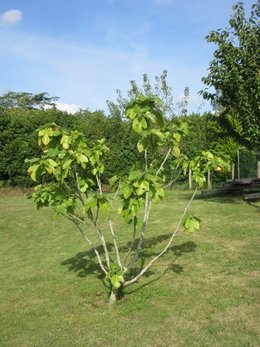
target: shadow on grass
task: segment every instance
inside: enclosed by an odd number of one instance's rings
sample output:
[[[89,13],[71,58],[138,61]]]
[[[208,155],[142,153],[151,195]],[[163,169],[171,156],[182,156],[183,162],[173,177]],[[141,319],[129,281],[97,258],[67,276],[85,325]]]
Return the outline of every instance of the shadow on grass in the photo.
[[[168,252],[172,252],[175,256],[171,263],[166,268],[161,274],[149,281],[131,291],[126,292],[130,294],[134,293],[147,286],[157,281],[163,277],[167,272],[171,271],[177,274],[181,274],[184,270],[183,266],[179,265],[180,264],[175,264],[176,260],[180,257],[185,253],[195,252],[197,247],[197,246],[194,242],[190,241],[184,243],[180,245],[172,246],[174,247],[169,248]]]
[[[61,265],[66,266],[70,272],[74,272],[76,273],[78,277],[85,277],[89,275],[90,274],[94,274],[100,279],[104,278],[104,274],[102,270],[101,270],[97,261],[96,255],[93,249],[90,249],[92,250],[77,253],[76,255],[62,262]],[[96,248],[99,253],[99,254],[103,254],[103,247],[101,246],[96,247]],[[112,244],[107,244],[108,251],[110,251],[112,247]]]
[[[237,204],[241,202],[242,198],[242,194],[232,194],[228,193],[230,194],[214,195],[206,197],[200,196],[195,199],[199,200],[203,200],[206,202],[211,202],[224,204],[228,204],[232,203],[233,204]]]
[[[68,267],[68,271],[75,272],[78,277],[85,277],[93,273],[98,279],[104,280],[104,274],[100,268],[98,264],[94,250],[88,250],[90,251],[80,252],[74,256],[62,262],[61,265]],[[130,278],[133,277],[142,270],[145,265],[146,260],[151,258],[159,253],[159,251],[155,252],[153,248],[164,241],[169,239],[172,234],[165,234],[157,237],[153,237],[146,240],[145,241],[143,249],[137,262],[136,261],[136,266],[131,269],[128,275]],[[172,253],[174,257],[172,262],[168,266],[160,275],[143,286],[145,286],[152,282],[159,280],[166,272],[170,271],[174,272],[178,274],[182,273],[184,270],[182,266],[178,264],[175,264],[176,260],[184,254],[187,253],[194,252],[198,246],[193,242],[189,241],[182,244],[173,246],[168,249],[168,253]],[[156,274],[153,270],[148,270],[142,277],[149,277]],[[130,243],[120,248],[120,253],[126,254]],[[100,255],[103,255],[103,250],[102,246],[98,246],[97,249]],[[107,245],[109,251],[111,251],[113,245],[111,243]]]
[[[227,203],[238,203],[240,202],[242,198],[242,194],[240,193],[235,192],[222,194],[214,194],[206,196],[203,196],[199,191],[194,198],[194,201],[198,201],[213,202],[226,204]],[[184,200],[188,202],[191,198],[193,191],[189,191],[191,192],[186,192],[178,196],[179,200]]]

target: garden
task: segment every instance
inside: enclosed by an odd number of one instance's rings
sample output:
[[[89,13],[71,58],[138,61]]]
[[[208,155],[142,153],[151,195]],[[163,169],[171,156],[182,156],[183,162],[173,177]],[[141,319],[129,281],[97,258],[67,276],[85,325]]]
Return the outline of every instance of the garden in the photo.
[[[218,47],[210,64],[208,76],[202,79],[207,88],[200,93],[214,105],[214,111],[203,114],[187,114],[189,89],[185,88],[183,98],[177,106],[173,104],[172,91],[167,82],[167,70],[155,78],[155,85],[145,73],[141,87],[134,80],[125,98],[119,90],[117,102],[108,101],[109,115],[101,110],[81,110],[74,115],[55,109],[56,97],[49,97],[47,93],[38,94],[9,92],[0,97],[0,208],[1,346],[240,346],[259,346],[259,224],[260,208],[259,193],[250,194],[248,201],[243,200],[244,186],[236,191],[225,191],[225,182],[240,184],[241,178],[250,178],[258,189],[260,160],[259,93],[259,57],[257,17],[259,13],[259,4],[253,5],[250,19],[246,19],[242,2],[234,6],[229,29],[210,32],[206,41],[215,43]]]

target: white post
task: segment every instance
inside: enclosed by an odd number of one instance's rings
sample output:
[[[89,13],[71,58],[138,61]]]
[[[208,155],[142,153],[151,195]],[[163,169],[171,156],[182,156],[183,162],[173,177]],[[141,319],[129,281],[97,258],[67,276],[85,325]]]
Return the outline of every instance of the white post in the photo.
[[[237,173],[238,177],[236,178],[240,179],[240,159],[239,148],[237,151],[237,162],[238,166],[237,169]]]
[[[189,190],[192,190],[192,171],[193,170],[189,169]]]
[[[232,163],[232,167],[231,176],[232,180],[235,180],[235,163]]]
[[[212,189],[211,174],[210,170],[208,170],[208,189],[211,190]]]

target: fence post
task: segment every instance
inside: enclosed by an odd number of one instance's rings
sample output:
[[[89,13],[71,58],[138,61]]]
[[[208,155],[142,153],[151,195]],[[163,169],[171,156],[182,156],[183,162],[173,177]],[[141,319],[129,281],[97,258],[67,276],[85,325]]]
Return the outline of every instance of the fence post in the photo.
[[[193,170],[189,169],[189,190],[192,190],[192,171]]]
[[[240,157],[239,148],[237,151],[237,178],[240,179]]]
[[[211,190],[212,189],[211,174],[210,170],[208,170],[208,189]]]
[[[235,163],[232,163],[232,168],[231,175],[232,177],[231,176],[232,180],[235,180]]]

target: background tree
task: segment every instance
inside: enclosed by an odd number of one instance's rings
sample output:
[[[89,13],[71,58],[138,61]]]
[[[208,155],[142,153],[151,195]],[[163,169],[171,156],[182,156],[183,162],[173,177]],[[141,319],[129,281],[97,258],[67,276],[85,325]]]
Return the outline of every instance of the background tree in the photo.
[[[260,143],[260,54],[259,46],[260,38],[259,13],[260,15],[260,1],[258,0],[252,7],[251,13],[248,19],[242,1],[233,6],[234,13],[229,22],[229,28],[222,30],[213,31],[206,37],[207,41],[216,44],[218,47],[214,53],[214,58],[210,63],[208,76],[201,79],[208,86],[205,90],[200,92],[204,98],[209,100],[217,107],[216,119],[239,141],[249,147],[259,147]],[[215,91],[210,91],[212,86]]]
[[[50,97],[49,98],[48,93],[44,92],[38,94],[34,94],[26,92],[14,92],[10,91],[1,96],[0,97],[0,106],[10,109],[11,108],[17,108],[38,109],[42,109],[46,106],[50,106],[55,107],[55,102],[60,98],[56,97]]]
[[[189,97],[189,88],[185,87],[184,91],[184,95],[182,99],[178,102],[174,103],[174,99],[172,89],[169,85],[167,81],[168,72],[165,69],[160,76],[154,76],[155,81],[153,84],[147,74],[143,74],[142,83],[140,87],[135,80],[130,80],[130,88],[127,92],[127,96],[124,98],[122,93],[119,89],[116,90],[117,94],[116,102],[111,101],[107,100],[107,104],[110,114],[114,116],[124,117],[126,108],[130,101],[142,94],[148,97],[155,96],[159,97],[162,101],[162,110],[164,114],[167,119],[171,119],[175,115],[183,115],[187,114],[187,108]]]

